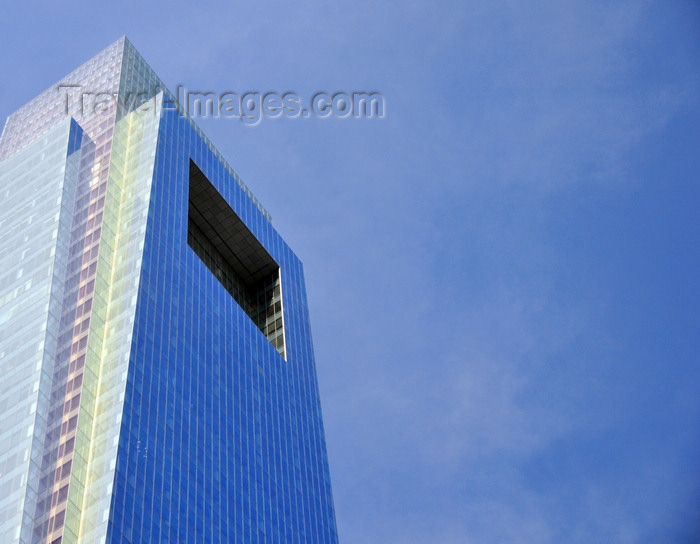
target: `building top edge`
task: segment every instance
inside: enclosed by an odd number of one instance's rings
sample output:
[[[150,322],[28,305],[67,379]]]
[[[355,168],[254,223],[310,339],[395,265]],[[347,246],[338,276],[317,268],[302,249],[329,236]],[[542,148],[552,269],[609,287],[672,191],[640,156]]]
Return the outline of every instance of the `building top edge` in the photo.
[[[117,105],[123,105],[139,91],[154,95],[161,91],[165,93],[178,112],[192,127],[268,222],[273,223],[270,215],[227,161],[197,124],[184,110],[173,95],[129,39],[123,35],[97,54],[8,116],[0,137],[0,161],[7,159],[47,132],[60,121],[72,116],[79,124],[98,112],[85,107],[85,94],[95,97],[111,95],[116,98]],[[71,100],[72,93],[82,92],[80,103]],[[117,108],[117,117],[131,109],[132,103],[125,108]]]

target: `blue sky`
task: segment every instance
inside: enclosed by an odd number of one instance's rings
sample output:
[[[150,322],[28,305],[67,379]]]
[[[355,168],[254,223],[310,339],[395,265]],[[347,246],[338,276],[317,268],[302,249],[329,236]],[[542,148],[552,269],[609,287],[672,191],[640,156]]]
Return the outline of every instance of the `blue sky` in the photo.
[[[344,544],[585,543],[643,543],[696,542],[700,534],[700,398],[698,266],[700,262],[700,7],[693,1],[427,2],[262,2],[44,2],[4,5],[0,25],[1,118],[125,33],[169,86],[214,91],[295,91],[306,97],[318,92],[379,90],[387,100],[385,119],[266,119],[253,128],[225,118],[201,120],[201,126],[273,216],[277,228],[304,261],[340,538]]]

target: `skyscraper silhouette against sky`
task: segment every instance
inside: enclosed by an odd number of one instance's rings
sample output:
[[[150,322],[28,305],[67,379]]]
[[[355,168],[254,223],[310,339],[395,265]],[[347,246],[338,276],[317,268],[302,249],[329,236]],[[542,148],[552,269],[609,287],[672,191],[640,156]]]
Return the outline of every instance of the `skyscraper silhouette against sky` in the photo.
[[[122,38],[9,117],[0,141],[0,397],[0,543],[116,542],[336,543],[337,537],[308,315],[302,265],[271,224],[270,217],[195,124],[179,108],[160,80],[126,38]]]

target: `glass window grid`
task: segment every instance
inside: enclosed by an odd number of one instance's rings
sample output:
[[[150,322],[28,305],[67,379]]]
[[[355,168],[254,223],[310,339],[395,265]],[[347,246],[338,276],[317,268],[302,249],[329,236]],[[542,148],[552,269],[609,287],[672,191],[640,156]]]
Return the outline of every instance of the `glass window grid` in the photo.
[[[115,288],[104,277],[99,251],[89,253],[59,237],[56,248],[71,254],[76,265],[66,263],[65,298],[76,302],[62,314],[60,342],[57,328],[47,341],[56,345],[57,356],[70,358],[70,364],[57,371],[54,392],[47,397],[63,412],[72,410],[77,390],[83,391],[77,430],[72,428],[73,415],[46,433],[47,442],[63,435],[44,457],[58,459],[58,449],[74,451],[75,459],[53,466],[49,480],[58,485],[57,503],[62,503],[66,478],[70,482],[75,460],[81,462],[80,479],[69,486],[68,502],[92,484],[89,475],[97,467],[87,464],[87,436],[79,431],[101,414],[95,411],[98,379],[89,369],[107,354],[118,355],[117,345],[132,346],[130,355],[105,371],[109,374],[127,368],[125,394],[118,400],[119,382],[103,383],[103,397],[121,408],[111,416],[120,429],[114,482],[100,488],[110,493],[108,541],[253,542],[337,542],[301,265],[270,224],[269,216],[193,122],[172,109],[161,117],[153,178],[147,228],[134,222],[133,233],[147,234],[141,262],[137,237],[128,242],[130,268],[114,271]],[[186,207],[182,200],[187,158],[194,157],[231,206],[280,265],[280,277],[259,295],[272,303],[274,311],[256,324],[247,316],[187,246]],[[125,39],[69,76],[107,86],[116,70],[120,75],[119,89],[153,82],[152,71]],[[12,155],[54,125],[63,114],[53,107],[56,97],[47,91],[10,119],[0,142],[0,158]],[[78,233],[84,224],[85,247],[97,242],[111,249],[115,240],[115,209],[108,209],[96,222],[97,208],[84,210],[86,202],[95,203],[93,193],[75,202]],[[111,339],[105,327],[108,320],[105,294],[119,288],[110,300],[137,303],[133,334]],[[79,119],[94,146],[92,151],[108,155],[113,137],[112,156],[124,154],[124,140],[112,135],[110,122],[94,125]],[[77,508],[55,516],[54,524],[64,526],[66,538],[77,538],[85,516]],[[111,176],[107,162],[95,158],[90,171],[99,180],[110,174],[109,191],[121,182]],[[290,365],[281,364],[275,348],[260,334],[259,329],[283,345]],[[123,170],[151,179],[145,160]],[[139,286],[138,298],[122,285],[124,281]],[[108,463],[108,450],[100,450],[93,459]],[[120,330],[129,331],[127,314]],[[69,434],[77,440],[69,448]],[[134,205],[126,202],[121,214]],[[235,333],[221,337],[222,330]],[[97,191],[108,188],[96,183]],[[187,360],[197,364],[182,367]]]

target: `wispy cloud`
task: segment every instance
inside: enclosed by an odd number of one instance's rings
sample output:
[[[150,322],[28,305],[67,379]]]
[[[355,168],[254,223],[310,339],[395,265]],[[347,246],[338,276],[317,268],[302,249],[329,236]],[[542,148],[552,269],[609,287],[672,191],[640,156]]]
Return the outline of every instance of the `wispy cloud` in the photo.
[[[692,473],[700,448],[696,324],[698,286],[686,285],[696,269],[697,164],[700,76],[697,6],[683,1],[603,2],[426,2],[327,4],[310,1],[284,7],[275,2],[200,4],[182,0],[164,9],[131,1],[70,12],[71,33],[62,7],[25,17],[26,8],[8,6],[0,31],[24,44],[25,57],[5,47],[0,66],[6,75],[28,66],[25,83],[3,82],[6,109],[55,79],[125,31],[168,84],[216,90],[381,91],[387,99],[387,118],[380,121],[280,121],[249,128],[224,121],[204,121],[205,130],[272,214],[277,226],[305,263],[339,528],[344,543],[455,543],[662,542],[691,536],[699,502],[700,475]],[[66,70],[41,55],[58,47],[66,58]]]

